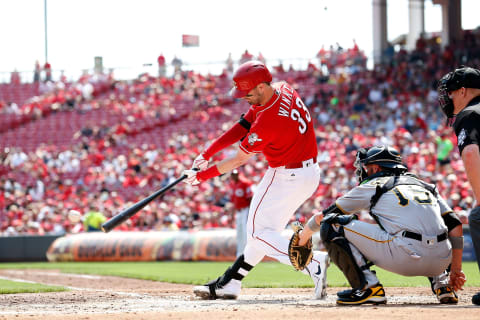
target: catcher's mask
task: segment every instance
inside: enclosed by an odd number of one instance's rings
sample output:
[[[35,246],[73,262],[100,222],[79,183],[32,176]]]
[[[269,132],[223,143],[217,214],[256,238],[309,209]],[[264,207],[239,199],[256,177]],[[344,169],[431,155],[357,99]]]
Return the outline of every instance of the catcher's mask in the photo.
[[[357,151],[356,158],[354,164],[355,169],[356,167],[355,174],[360,184],[364,179],[368,178],[367,177],[367,173],[364,167],[362,166],[361,161],[365,159],[367,154],[368,148],[359,148]]]
[[[366,165],[375,164],[379,165],[382,169],[382,171],[389,172],[393,174],[401,174],[407,171],[407,167],[402,163],[402,159],[400,154],[395,148],[388,146],[376,146],[366,149],[362,148],[358,150],[356,160],[354,164],[356,168],[356,172],[355,172],[359,182],[360,183],[368,177]]]
[[[455,116],[454,111],[454,105],[453,101],[449,96],[450,93],[463,87],[468,88],[480,88],[480,70],[463,66],[453,71],[448,73],[442,77],[439,81],[437,89],[438,95],[438,101],[441,108],[444,113],[447,117],[447,124],[451,125]]]

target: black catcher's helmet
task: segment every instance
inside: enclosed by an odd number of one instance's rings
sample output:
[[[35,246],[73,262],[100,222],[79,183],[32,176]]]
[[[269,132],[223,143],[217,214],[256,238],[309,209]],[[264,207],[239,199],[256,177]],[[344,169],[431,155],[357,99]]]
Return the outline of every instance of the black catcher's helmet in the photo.
[[[401,174],[407,171],[407,167],[402,163],[402,159],[400,154],[395,148],[388,146],[375,146],[367,149],[360,148],[357,153],[357,157],[355,162],[356,172],[359,182],[361,182],[368,177],[365,166],[371,164],[376,164],[383,168],[383,170],[396,174]]]

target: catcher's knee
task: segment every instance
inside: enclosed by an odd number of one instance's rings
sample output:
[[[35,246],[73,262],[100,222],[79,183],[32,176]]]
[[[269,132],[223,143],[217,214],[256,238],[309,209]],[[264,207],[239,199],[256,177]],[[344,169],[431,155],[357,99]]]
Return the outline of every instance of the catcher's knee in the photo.
[[[335,217],[330,217],[322,222],[320,233],[322,241],[327,249],[330,258],[339,268],[342,271],[352,287],[353,288],[363,288],[366,284],[366,280],[362,271],[356,262],[347,240],[344,235],[343,226],[335,227],[332,225],[335,223],[342,224],[348,224],[354,217],[342,216],[342,220],[340,221]]]

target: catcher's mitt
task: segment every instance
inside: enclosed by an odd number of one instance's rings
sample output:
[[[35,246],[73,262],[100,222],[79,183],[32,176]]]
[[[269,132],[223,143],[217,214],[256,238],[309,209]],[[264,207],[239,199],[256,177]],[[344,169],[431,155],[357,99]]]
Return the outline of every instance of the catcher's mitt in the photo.
[[[312,247],[313,246],[311,237],[305,245],[301,246],[298,244],[300,239],[299,234],[302,229],[303,231],[303,227],[300,222],[295,222],[291,225],[294,232],[290,240],[288,248],[288,253],[291,263],[295,269],[301,271],[311,262],[313,255]]]

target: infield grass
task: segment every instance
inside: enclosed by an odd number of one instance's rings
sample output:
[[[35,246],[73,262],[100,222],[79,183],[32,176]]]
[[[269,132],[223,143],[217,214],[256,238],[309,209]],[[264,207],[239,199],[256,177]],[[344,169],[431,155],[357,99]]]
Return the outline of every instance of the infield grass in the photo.
[[[62,262],[56,263],[39,262],[35,263],[0,263],[0,269],[55,269],[65,273],[107,275],[167,282],[191,284],[202,284],[218,277],[230,266],[231,262]],[[294,270],[290,267],[276,262],[262,262],[256,266],[242,282],[244,287],[313,287],[310,277]],[[427,277],[404,277],[373,267],[383,285],[387,287],[425,287],[430,285]],[[480,287],[480,274],[475,262],[463,262],[463,269],[467,277],[466,287]],[[328,285],[332,287],[347,287],[348,283],[338,268],[332,264],[328,270]]]
[[[26,282],[22,282],[0,279],[0,294],[26,293],[54,292],[66,291],[69,289],[59,286],[49,286],[36,283]]]

